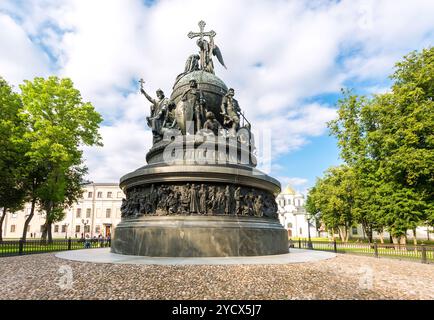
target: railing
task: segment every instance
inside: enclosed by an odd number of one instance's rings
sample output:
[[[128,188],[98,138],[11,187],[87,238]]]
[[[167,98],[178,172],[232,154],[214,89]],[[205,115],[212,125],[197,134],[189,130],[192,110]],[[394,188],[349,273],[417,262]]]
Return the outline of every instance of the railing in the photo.
[[[61,251],[83,249],[90,248],[111,247],[111,239],[70,239],[55,239],[50,243],[47,241],[30,239],[32,240],[10,240],[0,241],[0,257],[23,255],[42,253]]]
[[[420,245],[409,245],[387,244],[379,244],[375,243],[371,244],[365,243],[342,243],[334,241],[329,242],[327,241],[308,241],[307,239],[289,240],[289,246],[295,248],[309,249],[313,250],[330,251],[337,253],[345,253],[367,255],[377,257],[383,257],[403,259],[418,260],[423,263],[434,263],[434,246],[430,246],[422,244]]]

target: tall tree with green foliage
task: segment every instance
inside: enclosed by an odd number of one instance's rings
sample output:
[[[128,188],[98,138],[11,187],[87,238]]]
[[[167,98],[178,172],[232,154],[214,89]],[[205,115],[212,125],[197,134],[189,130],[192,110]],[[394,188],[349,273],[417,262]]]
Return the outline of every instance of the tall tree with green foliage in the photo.
[[[22,208],[24,204],[25,194],[23,186],[22,175],[24,156],[25,151],[18,141],[24,130],[22,122],[18,115],[21,107],[21,101],[19,95],[13,91],[11,87],[4,79],[0,77],[0,170],[0,208],[2,208],[2,212],[0,212],[0,241],[2,241],[3,229],[4,220],[8,211],[13,212]]]
[[[25,81],[23,85],[20,85],[22,105],[20,116],[27,129],[22,138],[29,151],[25,154],[28,158],[27,178],[28,194],[32,204],[30,213],[25,222],[22,238],[26,239],[26,230],[34,214],[35,203],[50,209],[57,208],[65,203],[65,199],[71,198],[66,191],[74,189],[67,185],[67,173],[73,168],[82,165],[82,145],[101,145],[101,138],[98,132],[99,125],[102,121],[100,114],[96,112],[91,103],[83,101],[79,91],[75,89],[70,79],[60,79],[56,77],[49,77],[48,79],[36,78],[32,81]],[[51,210],[47,215],[49,221]]]
[[[406,230],[415,230],[416,226],[427,222],[432,223],[434,203],[434,57],[434,47],[417,52],[412,52],[396,65],[395,73],[390,77],[394,82],[389,92],[368,98],[356,96],[345,90],[344,97],[339,102],[338,118],[328,124],[332,134],[337,137],[342,157],[346,163],[354,169],[361,201],[355,202],[356,208],[355,212],[360,215],[358,220],[365,220],[372,229],[386,227],[396,242],[405,243]]]

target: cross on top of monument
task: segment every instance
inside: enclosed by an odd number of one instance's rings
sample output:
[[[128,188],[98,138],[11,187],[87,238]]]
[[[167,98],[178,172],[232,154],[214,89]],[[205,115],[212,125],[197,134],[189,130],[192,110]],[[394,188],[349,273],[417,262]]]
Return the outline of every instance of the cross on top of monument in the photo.
[[[202,19],[198,24],[200,29],[200,31],[198,32],[189,32],[188,35],[189,38],[192,39],[196,37],[200,37],[200,39],[203,39],[204,36],[214,37],[216,36],[216,32],[212,30],[207,32],[204,32],[204,31],[206,24]]]

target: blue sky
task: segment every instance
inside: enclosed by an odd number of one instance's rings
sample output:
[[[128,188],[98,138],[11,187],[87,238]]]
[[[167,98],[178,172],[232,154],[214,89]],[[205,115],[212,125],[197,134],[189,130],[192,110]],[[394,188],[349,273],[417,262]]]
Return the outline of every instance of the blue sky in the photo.
[[[235,88],[238,101],[256,130],[272,130],[272,152],[271,175],[303,192],[330,166],[340,164],[335,139],[329,136],[325,123],[335,117],[335,104],[340,95],[340,87],[351,88],[360,95],[387,92],[394,63],[410,51],[432,46],[434,36],[434,1],[371,1],[367,0],[335,1],[259,1],[251,0],[229,1],[169,0],[153,1],[131,0],[28,0],[24,1],[2,0],[0,4],[0,75],[17,87],[24,79],[54,74],[72,79],[86,101],[91,101],[105,119],[101,131],[105,147],[84,149],[91,180],[101,182],[118,181],[120,176],[145,164],[145,154],[151,143],[151,135],[144,120],[149,111],[149,104],[138,92],[137,80],[142,77],[146,80],[146,89],[152,93],[160,87],[169,95],[174,79],[182,70],[187,56],[196,51],[196,46],[185,34],[198,28],[198,20],[206,20],[206,28],[217,31],[216,43],[222,51],[228,70],[216,65],[216,74],[230,87]]]

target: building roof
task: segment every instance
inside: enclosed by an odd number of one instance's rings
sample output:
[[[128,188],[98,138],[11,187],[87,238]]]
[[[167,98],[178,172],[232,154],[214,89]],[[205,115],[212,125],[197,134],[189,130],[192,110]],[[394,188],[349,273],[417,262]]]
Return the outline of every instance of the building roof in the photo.
[[[84,185],[87,186],[108,186],[119,187],[119,183],[114,182],[112,183],[96,183],[90,182]]]
[[[282,192],[281,194],[288,195],[295,195],[296,193],[296,192],[292,187],[292,186],[288,184]]]

